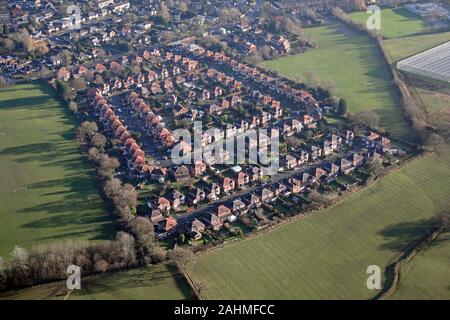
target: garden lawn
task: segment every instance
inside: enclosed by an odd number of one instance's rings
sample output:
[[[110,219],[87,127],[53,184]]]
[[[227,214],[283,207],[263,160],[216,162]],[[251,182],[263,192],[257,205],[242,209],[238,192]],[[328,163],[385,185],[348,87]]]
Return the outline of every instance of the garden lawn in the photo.
[[[400,275],[400,281],[395,292],[390,298],[399,300],[420,299],[450,299],[450,232],[446,232],[438,237],[431,245],[431,246],[420,252],[408,263],[402,267]]]
[[[377,292],[366,288],[367,277],[366,270],[369,265],[378,265],[384,271],[387,265],[398,259],[409,243],[421,235],[423,222],[441,212],[448,207],[450,190],[450,151],[440,156],[435,155],[417,160],[405,167],[383,178],[373,185],[353,194],[335,206],[310,217],[289,223],[275,230],[245,241],[199,256],[194,264],[190,266],[189,272],[194,281],[204,287],[203,294],[207,299],[369,299],[374,297]]]
[[[319,43],[319,48],[300,55],[285,57],[267,62],[267,66],[285,76],[299,81],[312,82],[308,75],[312,72],[324,83],[332,83],[335,87],[336,94],[345,98],[348,102],[349,110],[354,113],[369,110],[375,110],[381,117],[381,125],[395,137],[410,140],[414,138],[402,113],[400,101],[390,78],[388,67],[382,59],[381,53],[373,41],[368,36],[354,31],[340,23],[336,23],[320,27],[304,29],[305,33],[312,36]]]
[[[109,210],[100,196],[99,191],[94,179],[94,172],[85,161],[74,138],[75,125],[62,104],[53,97],[52,90],[44,83],[35,82],[15,85],[0,90],[0,250],[0,255],[4,257],[17,245],[29,248],[45,242],[68,240],[98,240],[115,238],[115,228]]]
[[[75,290],[67,298],[70,300],[176,300],[193,299],[190,289],[182,276],[172,267],[164,265],[160,265],[150,267],[146,269],[137,269],[120,272],[114,272],[82,279],[82,290]],[[34,300],[55,299],[60,300],[66,298],[67,294],[67,290],[65,282],[60,283],[40,286],[4,294],[0,294],[0,300]]]

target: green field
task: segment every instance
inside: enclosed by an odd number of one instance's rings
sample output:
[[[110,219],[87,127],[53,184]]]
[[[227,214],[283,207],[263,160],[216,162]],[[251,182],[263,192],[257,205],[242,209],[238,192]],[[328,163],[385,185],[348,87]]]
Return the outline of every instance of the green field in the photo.
[[[384,40],[385,47],[388,52],[388,56],[391,62],[393,63],[436,46],[445,42],[450,41],[450,32],[442,32],[444,33],[439,33],[423,35],[419,35],[395,39]]]
[[[373,185],[353,194],[334,207],[307,218],[293,222],[263,235],[200,256],[189,272],[195,281],[206,288],[203,294],[210,299],[370,299],[377,293],[366,288],[366,268],[370,265],[377,265],[383,269],[388,265],[400,257],[405,247],[420,235],[424,221],[448,207],[450,190],[450,152],[439,156],[435,155],[418,160],[384,178]]]
[[[450,232],[441,235],[433,242],[431,246],[417,254],[409,263],[402,267],[400,281],[395,293],[389,298],[394,299],[450,299]]]
[[[75,290],[67,299],[74,300],[176,300],[193,299],[189,288],[182,276],[175,271],[173,267],[169,267],[164,265],[160,265],[144,269],[137,269],[121,272],[115,272],[97,276],[93,276],[83,280],[81,284],[82,288],[80,291]],[[60,283],[36,287],[0,295],[0,300],[4,299],[9,300],[32,300],[55,299],[59,300],[64,299],[67,295],[67,290],[64,283]]]
[[[450,32],[439,32],[429,29],[423,19],[403,8],[385,9],[381,10],[381,28],[380,33],[385,39],[384,41],[385,47],[388,51],[388,56],[391,62],[395,62],[433,47],[450,40]],[[366,21],[369,16],[366,12],[357,12],[348,14],[353,20],[365,25]]]
[[[396,38],[408,36],[419,33],[423,33],[429,31],[424,20],[414,14],[403,8],[398,8],[394,9],[385,9],[381,10],[381,27],[380,34],[386,38]],[[357,12],[349,14],[349,15],[353,20],[365,25],[368,18],[372,14],[369,14],[365,12]]]
[[[332,83],[335,87],[336,94],[347,99],[350,111],[355,113],[366,110],[375,110],[381,117],[381,125],[391,132],[395,137],[410,140],[412,138],[410,130],[402,114],[399,98],[393,87],[390,77],[388,67],[382,59],[381,53],[372,40],[366,35],[353,31],[339,22],[325,26],[304,29],[305,33],[313,37],[319,43],[319,48],[301,55],[291,56],[267,62],[268,67],[277,71],[283,75],[293,79],[309,82],[308,75],[311,71],[318,76],[323,83]]]
[[[434,92],[423,88],[417,87],[414,93],[419,96],[421,101],[426,108],[428,113],[430,114],[434,113],[439,112],[450,107],[450,95],[445,93],[438,92]]]
[[[98,187],[95,183],[93,171],[85,161],[74,138],[75,125],[61,104],[52,96],[52,92],[48,86],[42,83],[19,84],[0,90],[0,178],[0,255],[6,257],[16,244],[28,248],[43,242],[76,239],[90,240],[114,238],[115,230],[109,211],[99,194]]]

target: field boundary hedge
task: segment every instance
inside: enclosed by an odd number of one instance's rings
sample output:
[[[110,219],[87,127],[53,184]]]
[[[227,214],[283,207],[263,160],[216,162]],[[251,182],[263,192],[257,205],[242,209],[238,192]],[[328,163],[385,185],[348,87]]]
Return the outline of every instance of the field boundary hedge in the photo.
[[[412,260],[420,251],[422,251],[431,245],[432,242],[443,232],[445,228],[441,226],[434,231],[430,234],[426,234],[417,244],[402,255],[397,261],[386,267],[387,280],[391,279],[384,287],[381,292],[374,297],[374,300],[385,300],[389,298],[395,291],[397,287],[400,280],[401,274],[401,268],[406,264]]]

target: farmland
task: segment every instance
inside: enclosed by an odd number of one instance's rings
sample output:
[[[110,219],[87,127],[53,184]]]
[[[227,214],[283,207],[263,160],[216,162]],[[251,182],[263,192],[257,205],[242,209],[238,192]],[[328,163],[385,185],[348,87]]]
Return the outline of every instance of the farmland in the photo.
[[[44,83],[29,83],[16,85],[0,90],[0,204],[0,255],[4,256],[11,251],[15,244],[28,248],[45,242],[77,239],[88,240],[110,239],[114,237],[115,227],[109,214],[109,209],[105,204],[99,194],[92,171],[84,160],[74,139],[74,123],[66,113],[64,107],[53,97],[50,89]]]
[[[422,33],[429,31],[424,20],[420,19],[418,16],[403,8],[397,8],[395,9],[385,9],[381,10],[381,28],[380,32],[382,36],[389,39],[410,36],[415,34]],[[353,20],[365,25],[367,19],[370,15],[365,12],[357,12],[349,14],[349,15]]]
[[[381,10],[381,28],[380,33],[384,38],[384,44],[388,52],[388,56],[391,63],[395,62],[431,48],[450,40],[450,32],[437,32],[428,28],[423,19],[403,8],[385,9]],[[353,20],[364,25],[369,15],[365,12],[356,12],[349,15]]]
[[[374,110],[381,116],[381,125],[389,131],[396,137],[411,140],[410,130],[403,116],[400,106],[399,98],[391,82],[388,67],[381,58],[381,54],[373,41],[366,35],[353,31],[342,24],[337,22],[326,26],[303,29],[318,42],[319,48],[301,55],[287,57],[267,62],[268,67],[290,78],[307,82],[311,82],[309,74],[314,73],[323,84],[331,83],[335,88],[336,94],[343,97],[347,100],[350,111],[355,113],[367,110]]]
[[[388,52],[388,56],[391,63],[395,62],[413,55],[438,45],[450,40],[450,32],[444,32],[440,33],[436,33],[423,35],[418,35],[407,37],[392,39],[384,40],[384,45]]]
[[[82,279],[82,289],[79,291],[75,290],[68,298],[71,300],[179,300],[192,298],[189,288],[182,277],[175,271],[173,267],[162,265],[146,268],[120,272],[114,272],[102,275],[90,277],[86,279]],[[67,295],[67,290],[65,286],[65,282],[48,285],[40,286],[4,294],[0,294],[0,299],[15,300],[31,300],[54,299],[59,300],[64,299]]]
[[[422,251],[413,258],[414,259],[402,267],[400,281],[395,293],[390,297],[393,299],[446,299],[450,298],[450,271],[449,267],[450,259],[450,233],[448,232],[441,235],[433,242],[431,246]]]
[[[420,235],[423,222],[448,207],[448,195],[450,191],[450,152],[434,155],[416,161],[382,179],[373,185],[353,194],[335,206],[308,218],[292,222],[264,235],[202,255],[198,259],[189,271],[195,281],[205,287],[204,294],[209,299],[228,298],[241,299],[370,299],[377,293],[366,288],[366,268],[370,265],[378,265],[383,269],[399,257],[406,246]]]

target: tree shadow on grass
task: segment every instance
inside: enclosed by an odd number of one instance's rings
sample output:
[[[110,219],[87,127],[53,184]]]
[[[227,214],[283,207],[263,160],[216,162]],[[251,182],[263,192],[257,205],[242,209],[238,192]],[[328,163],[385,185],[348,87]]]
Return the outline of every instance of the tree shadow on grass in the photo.
[[[9,156],[14,155],[14,156],[28,154],[46,153],[55,151],[56,149],[55,145],[52,143],[37,143],[33,144],[30,144],[12,147],[6,148],[0,151],[0,156],[7,155]]]
[[[32,97],[20,98],[5,100],[2,101],[0,106],[0,110],[5,109],[9,109],[19,107],[34,107],[37,105],[45,104],[49,102],[50,98],[47,96],[35,96],[37,97]]]
[[[417,244],[422,238],[426,234],[430,232],[436,225],[436,219],[432,218],[433,219],[423,219],[418,221],[410,222],[404,222],[389,226],[380,231],[379,234],[383,236],[386,241],[380,248],[384,250],[405,251],[411,248]]]
[[[188,286],[185,282],[183,278],[173,266],[168,266],[168,270],[158,271],[152,271],[148,269],[136,269],[128,271],[120,271],[92,277],[85,280],[83,284],[83,290],[80,294],[96,295],[115,292],[126,289],[152,289],[152,287],[162,286],[169,280],[173,279],[180,290],[186,299],[191,299],[192,295]],[[148,296],[140,295],[140,298],[147,299],[155,299],[156,297],[149,293]],[[139,297],[129,297],[136,299]],[[77,298],[75,294],[74,298]]]

